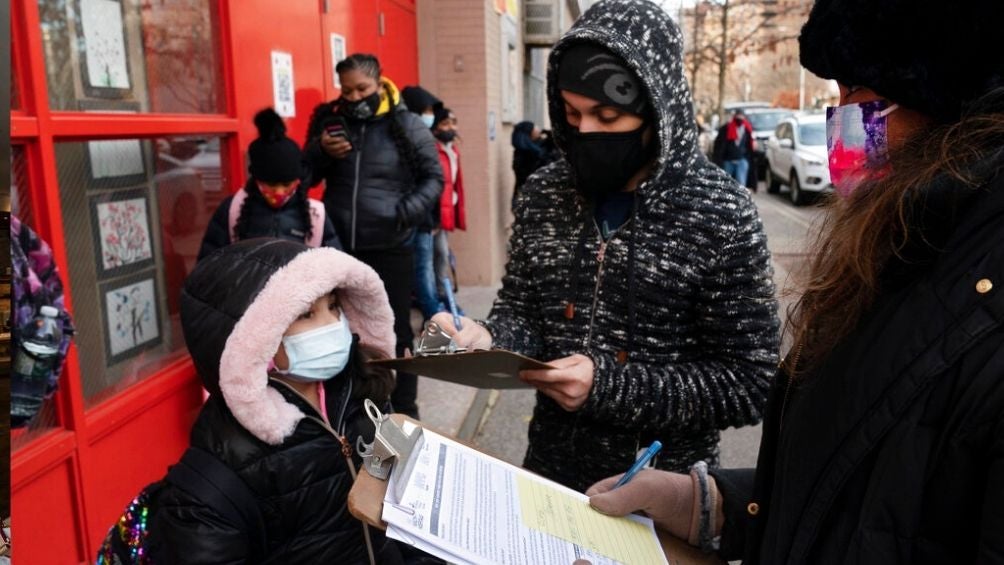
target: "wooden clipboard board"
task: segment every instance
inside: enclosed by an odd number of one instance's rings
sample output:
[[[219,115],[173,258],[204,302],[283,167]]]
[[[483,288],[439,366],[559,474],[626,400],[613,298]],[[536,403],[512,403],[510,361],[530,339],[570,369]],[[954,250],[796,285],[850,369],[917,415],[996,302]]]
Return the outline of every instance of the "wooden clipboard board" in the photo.
[[[531,369],[550,369],[554,367],[542,362],[507,350],[478,350],[469,352],[421,356],[370,361],[369,363],[438,380],[484,389],[519,389],[532,387],[518,378],[519,371]]]
[[[371,526],[386,531],[387,525],[382,519],[383,503],[387,487],[387,482],[375,478],[367,472],[365,468],[361,468],[348,496],[348,508],[351,515]],[[671,535],[656,529],[658,537],[668,561],[672,565],[723,565],[726,563],[713,554],[707,554]],[[401,414],[393,414],[389,417],[399,424],[409,421],[422,427],[422,423]],[[474,449],[478,449],[469,443],[454,439]]]

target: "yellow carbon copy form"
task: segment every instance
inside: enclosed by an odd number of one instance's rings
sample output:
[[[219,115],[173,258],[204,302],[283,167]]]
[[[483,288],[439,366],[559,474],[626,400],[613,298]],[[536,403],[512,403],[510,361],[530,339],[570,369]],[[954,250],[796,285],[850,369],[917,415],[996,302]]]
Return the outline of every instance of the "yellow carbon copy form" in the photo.
[[[593,509],[583,495],[577,495],[525,476],[517,475],[517,482],[522,518],[526,526],[549,534],[591,550],[627,565],[665,563],[665,557],[650,520],[607,516]]]

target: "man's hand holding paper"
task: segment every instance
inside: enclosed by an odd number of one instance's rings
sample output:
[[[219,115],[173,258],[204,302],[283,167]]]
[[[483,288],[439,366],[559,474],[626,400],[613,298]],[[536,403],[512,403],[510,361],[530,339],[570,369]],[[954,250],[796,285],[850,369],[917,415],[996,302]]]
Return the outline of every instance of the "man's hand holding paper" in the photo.
[[[522,381],[533,386],[557,402],[564,409],[571,412],[579,409],[588,398],[593,383],[595,367],[593,361],[585,355],[577,354],[549,362],[554,368],[550,369],[521,371],[519,376]],[[453,318],[449,313],[443,312],[433,316],[431,321],[439,325],[443,332],[451,336],[458,346],[468,350],[491,349],[493,338],[486,328],[466,317],[461,317],[462,330],[457,331]]]
[[[574,354],[548,363],[556,368],[541,370],[526,370],[520,372],[520,379],[536,388],[559,404],[564,410],[572,412],[581,408],[588,398],[593,384],[595,367],[591,358],[581,354]]]

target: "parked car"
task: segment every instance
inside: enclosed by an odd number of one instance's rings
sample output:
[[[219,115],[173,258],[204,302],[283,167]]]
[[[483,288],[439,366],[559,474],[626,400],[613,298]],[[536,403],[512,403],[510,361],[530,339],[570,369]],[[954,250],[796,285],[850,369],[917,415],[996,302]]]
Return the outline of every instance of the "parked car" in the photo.
[[[755,141],[754,146],[754,157],[750,167],[755,167],[757,179],[762,179],[766,174],[765,144],[772,135],[780,122],[795,115],[793,110],[778,108],[751,108],[743,111],[753,128]]]
[[[778,193],[781,184],[788,184],[791,190],[791,202],[797,206],[808,203],[814,196],[832,191],[833,187],[831,183],[827,160],[825,116],[816,114],[795,116],[783,120],[777,127],[774,134],[766,143],[767,174],[766,179],[768,193]]]

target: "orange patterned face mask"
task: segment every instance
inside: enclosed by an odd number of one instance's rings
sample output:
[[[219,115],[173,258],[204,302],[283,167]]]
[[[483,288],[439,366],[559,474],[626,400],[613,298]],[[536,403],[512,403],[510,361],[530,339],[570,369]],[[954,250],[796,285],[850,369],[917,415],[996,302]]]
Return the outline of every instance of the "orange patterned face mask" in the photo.
[[[258,187],[260,192],[267,203],[274,209],[281,209],[292,197],[298,189],[300,183],[296,182],[289,185],[281,185],[270,186],[258,181]]]

